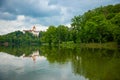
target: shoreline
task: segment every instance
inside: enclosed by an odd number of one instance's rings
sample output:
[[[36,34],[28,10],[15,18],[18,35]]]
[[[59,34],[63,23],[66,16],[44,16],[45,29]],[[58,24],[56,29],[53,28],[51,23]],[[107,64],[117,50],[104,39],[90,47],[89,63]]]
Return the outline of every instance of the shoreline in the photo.
[[[117,42],[113,42],[99,43],[76,43],[76,44],[72,42],[68,43],[70,42],[66,42],[65,44],[65,42],[59,45],[62,47],[69,48],[79,47],[82,48],[93,48],[106,49],[111,49],[115,50],[119,48]]]

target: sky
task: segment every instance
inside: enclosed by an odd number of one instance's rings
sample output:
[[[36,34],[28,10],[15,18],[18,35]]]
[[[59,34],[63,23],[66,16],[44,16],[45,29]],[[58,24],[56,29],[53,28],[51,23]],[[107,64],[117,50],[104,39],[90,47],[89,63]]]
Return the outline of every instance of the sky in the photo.
[[[18,30],[28,30],[32,28],[32,26],[36,26],[37,30],[42,31],[40,30],[45,30],[51,25],[57,26],[59,25],[63,25],[70,26],[71,20],[74,16],[78,15],[82,15],[83,14],[89,10],[94,9],[98,7],[103,6],[120,3],[120,0],[0,0],[0,35],[2,35]]]

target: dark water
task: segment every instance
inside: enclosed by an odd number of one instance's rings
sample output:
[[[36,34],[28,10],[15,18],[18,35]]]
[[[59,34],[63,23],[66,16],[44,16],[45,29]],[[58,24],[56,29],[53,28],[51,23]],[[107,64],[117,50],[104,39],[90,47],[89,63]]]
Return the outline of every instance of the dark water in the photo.
[[[28,46],[30,47],[0,47],[0,80],[120,80],[120,52],[119,50],[115,50],[97,49],[87,49],[77,48],[69,49],[65,48],[49,47],[45,46],[39,47],[32,47]]]

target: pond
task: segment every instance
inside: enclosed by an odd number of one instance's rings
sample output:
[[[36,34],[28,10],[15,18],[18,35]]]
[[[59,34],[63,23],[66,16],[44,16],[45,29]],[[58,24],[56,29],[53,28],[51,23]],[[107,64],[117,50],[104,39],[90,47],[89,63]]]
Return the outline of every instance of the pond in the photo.
[[[56,47],[40,46],[35,47],[31,46],[24,46],[22,47],[0,47],[0,80],[120,80],[120,51],[118,50],[113,50],[99,49],[81,48],[72,48],[72,49]]]

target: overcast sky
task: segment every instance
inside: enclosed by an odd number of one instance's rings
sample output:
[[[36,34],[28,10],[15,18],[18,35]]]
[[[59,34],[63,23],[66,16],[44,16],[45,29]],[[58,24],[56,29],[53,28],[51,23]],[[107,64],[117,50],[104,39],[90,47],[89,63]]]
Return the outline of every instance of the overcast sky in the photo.
[[[34,24],[38,30],[44,30],[48,28],[48,26],[53,25],[57,26],[61,24],[69,26],[71,22],[71,18],[72,18],[76,15],[81,15],[85,12],[91,9],[93,9],[97,7],[104,6],[111,4],[115,4],[120,3],[120,0],[0,0],[0,35],[8,33],[16,30],[31,29]]]

